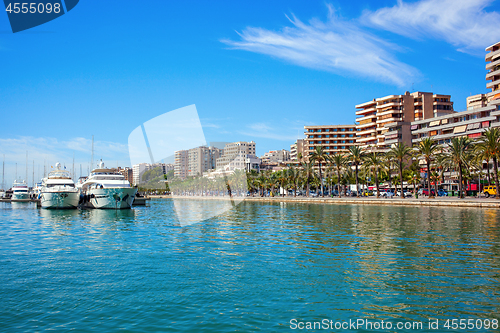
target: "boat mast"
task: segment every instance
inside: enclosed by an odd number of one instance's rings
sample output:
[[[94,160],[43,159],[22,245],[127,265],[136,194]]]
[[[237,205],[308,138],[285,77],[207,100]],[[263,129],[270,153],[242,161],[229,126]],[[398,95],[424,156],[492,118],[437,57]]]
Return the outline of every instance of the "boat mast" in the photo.
[[[92,171],[93,166],[94,168],[93,162],[94,164],[94,135],[92,135],[92,145],[91,160],[91,164],[90,168]]]
[[[4,181],[5,173],[5,154],[3,154],[3,161],[2,176],[2,189],[6,190],[5,189],[5,179]]]
[[[26,184],[28,184],[28,151],[26,151],[26,179],[25,177],[26,181]]]
[[[73,153],[73,158],[72,173],[72,178],[74,182],[75,179],[74,174],[75,174],[74,159],[74,151]]]
[[[35,178],[34,180],[35,176],[35,173],[34,164],[35,164],[33,159],[33,179],[32,177],[33,181],[32,187],[34,188],[35,186]]]

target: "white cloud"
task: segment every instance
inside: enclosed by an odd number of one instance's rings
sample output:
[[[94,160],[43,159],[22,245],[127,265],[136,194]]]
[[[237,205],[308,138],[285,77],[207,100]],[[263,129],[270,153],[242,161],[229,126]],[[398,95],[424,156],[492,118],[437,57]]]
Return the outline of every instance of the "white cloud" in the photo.
[[[365,12],[360,21],[410,38],[418,39],[431,36],[445,41],[459,48],[460,51],[471,52],[480,48],[484,53],[484,48],[500,40],[500,14],[494,11],[490,12],[485,11],[485,8],[492,4],[493,0],[423,0],[411,3],[398,0],[397,5],[380,9],[374,12]]]
[[[248,130],[240,131],[239,133],[246,136],[252,138],[254,137],[271,139],[281,141],[289,141],[293,142],[298,138],[294,135],[289,133],[297,132],[297,128],[293,126],[286,126],[275,128],[264,123],[255,123],[247,125]]]
[[[68,168],[72,168],[73,156],[75,160],[75,175],[79,175],[80,163],[82,166],[82,171],[85,175],[89,167],[91,156],[91,140],[83,138],[75,138],[65,141],[60,141],[55,138],[47,137],[35,137],[24,136],[15,138],[0,138],[0,159],[5,159],[5,185],[8,189],[11,186],[16,174],[16,163],[17,165],[17,177],[26,178],[26,153],[28,153],[28,175],[29,185],[31,186],[33,179],[33,162],[35,165],[35,179],[38,180],[43,176],[44,167],[50,172],[50,166],[59,161]],[[110,166],[116,166],[116,162],[121,166],[128,166],[129,162],[128,153],[128,147],[126,144],[104,141],[95,141],[94,148],[95,153],[94,162],[101,158]]]
[[[277,57],[301,66],[328,71],[341,74],[353,74],[364,77],[368,77],[378,81],[387,82],[402,86],[411,78],[418,75],[418,71],[414,68],[397,60],[392,54],[397,48],[393,45],[359,28],[359,23],[343,20],[336,16],[332,7],[327,5],[329,11],[328,20],[324,22],[314,18],[308,23],[304,23],[294,16],[288,20],[292,23],[292,27],[286,27],[281,31],[272,31],[262,28],[248,27],[238,35],[242,38],[238,41],[226,40],[221,41],[235,48]]]

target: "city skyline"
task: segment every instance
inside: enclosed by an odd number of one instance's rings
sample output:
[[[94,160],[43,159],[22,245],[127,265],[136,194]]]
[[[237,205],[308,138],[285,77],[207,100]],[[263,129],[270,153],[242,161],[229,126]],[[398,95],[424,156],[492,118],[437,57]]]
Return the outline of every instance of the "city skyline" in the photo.
[[[500,40],[500,32],[491,28],[500,24],[499,1],[447,1],[402,2],[390,1],[350,3],[342,0],[334,3],[289,1],[226,4],[222,6],[192,2],[181,3],[150,2],[157,9],[123,6],[123,2],[105,2],[96,12],[95,3],[84,2],[63,17],[25,32],[11,34],[6,14],[0,20],[0,53],[8,66],[1,68],[2,115],[0,159],[5,153],[5,187],[11,186],[17,162],[19,175],[25,175],[26,151],[28,155],[29,179],[34,160],[36,172],[59,161],[70,169],[75,156],[75,171],[89,168],[92,134],[95,138],[94,161],[102,159],[109,166],[130,166],[126,138],[135,127],[156,116],[187,105],[196,104],[207,141],[256,141],[258,157],[271,150],[289,149],[297,138],[303,138],[304,125],[350,125],[355,121],[355,105],[377,97],[416,91],[426,91],[450,95],[456,111],[465,110],[465,97],[486,92],[484,48]]]

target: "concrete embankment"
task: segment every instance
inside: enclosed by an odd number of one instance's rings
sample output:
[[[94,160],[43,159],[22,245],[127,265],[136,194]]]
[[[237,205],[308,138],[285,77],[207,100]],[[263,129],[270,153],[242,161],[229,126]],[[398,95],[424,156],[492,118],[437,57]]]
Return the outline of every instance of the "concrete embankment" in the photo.
[[[244,201],[263,202],[278,202],[301,203],[328,204],[347,204],[370,205],[395,205],[418,206],[462,207],[485,208],[500,208],[500,200],[481,198],[471,198],[459,199],[456,197],[433,198],[435,199],[423,198],[416,199],[412,198],[403,199],[397,198],[357,198],[353,197],[339,198],[327,198],[317,197],[313,198],[301,197],[245,197]],[[161,198],[189,199],[210,200],[230,200],[226,197],[194,196],[174,196],[163,195],[159,196],[151,196],[152,199]]]

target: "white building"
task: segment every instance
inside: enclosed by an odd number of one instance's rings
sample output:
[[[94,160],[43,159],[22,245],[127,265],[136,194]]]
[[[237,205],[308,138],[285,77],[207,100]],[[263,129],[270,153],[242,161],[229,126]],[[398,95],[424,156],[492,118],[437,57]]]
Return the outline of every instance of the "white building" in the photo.
[[[261,157],[262,162],[265,163],[285,163],[289,161],[290,161],[290,152],[284,149],[280,150],[275,150],[267,152]]]

